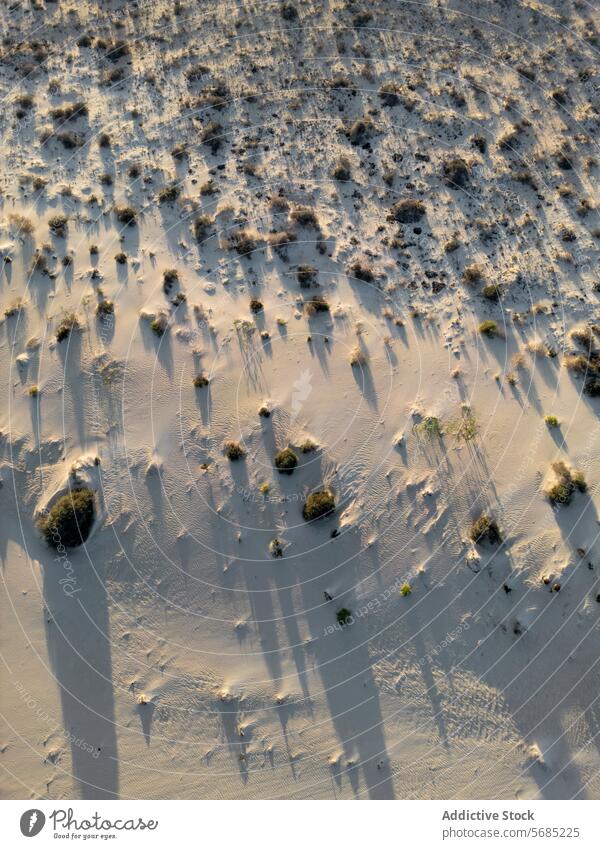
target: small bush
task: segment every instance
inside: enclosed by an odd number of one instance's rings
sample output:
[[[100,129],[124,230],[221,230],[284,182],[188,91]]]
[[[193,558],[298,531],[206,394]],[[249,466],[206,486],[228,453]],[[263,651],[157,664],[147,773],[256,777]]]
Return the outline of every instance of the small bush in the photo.
[[[422,201],[414,199],[405,199],[396,203],[391,207],[390,214],[392,219],[397,222],[407,224],[416,223],[422,219],[426,212],[425,204]]]
[[[272,558],[281,558],[283,555],[283,547],[281,542],[278,538],[274,538],[269,544],[269,548]]]
[[[214,121],[207,124],[202,130],[200,134],[200,139],[201,143],[206,144],[210,149],[212,154],[215,155],[221,146],[223,129],[220,123]]]
[[[308,316],[311,317],[322,312],[328,313],[330,309],[328,302],[320,295],[317,295],[309,301],[305,303],[305,310]]]
[[[398,104],[399,100],[397,87],[394,83],[386,83],[381,86],[378,93],[379,97],[384,105],[388,107],[392,107]]]
[[[318,446],[312,440],[308,438],[302,442],[299,447],[302,453],[308,453],[312,452],[316,450]]]
[[[114,258],[117,264],[123,265],[126,264],[127,260],[127,256],[124,252],[120,252],[116,254]]]
[[[181,189],[176,183],[171,183],[159,189],[158,198],[159,203],[174,203],[180,195]]]
[[[375,129],[372,121],[368,118],[359,118],[351,125],[347,132],[348,139],[352,145],[356,146],[364,144],[373,134]]]
[[[483,270],[480,265],[474,263],[464,268],[462,277],[464,282],[471,284],[478,282],[483,278]]]
[[[157,336],[162,337],[166,331],[168,326],[168,316],[164,313],[159,313],[153,320],[150,325],[151,329]]]
[[[13,213],[9,215],[9,222],[12,227],[17,230],[19,235],[31,235],[34,231],[34,226],[31,220],[25,216]]]
[[[554,483],[547,489],[547,496],[553,505],[565,504],[569,504],[576,489],[583,493],[587,489],[587,485],[583,473],[579,471],[573,471],[569,469],[563,461],[556,461],[551,466],[555,479]]]
[[[256,234],[250,231],[241,229],[229,234],[224,241],[224,246],[230,250],[234,250],[240,255],[248,255],[254,251],[258,245]]]
[[[303,518],[307,521],[311,521],[329,516],[335,511],[335,500],[333,494],[327,490],[321,490],[310,494],[306,500],[303,509]]]
[[[337,163],[334,167],[332,173],[333,178],[339,181],[348,182],[351,178],[351,164],[347,157],[340,157]]]
[[[294,451],[289,446],[277,453],[274,459],[274,464],[280,473],[291,474],[298,463],[298,458]]]
[[[205,387],[209,385],[209,380],[205,374],[201,373],[196,375],[193,380],[193,384],[195,388],[201,388]]]
[[[245,455],[245,451],[240,443],[235,441],[227,441],[224,445],[224,452],[227,458],[232,461],[236,461],[240,459]]]
[[[367,282],[371,282],[376,278],[372,266],[365,260],[357,259],[350,265],[348,270],[349,274],[357,279]]]
[[[197,241],[204,241],[210,233],[214,224],[214,220],[209,215],[205,214],[195,219],[193,223],[193,232],[194,236]]]
[[[410,584],[408,582],[404,582],[400,589],[400,592],[403,597],[406,597],[412,593],[412,589]]]
[[[348,608],[342,607],[337,611],[336,615],[337,623],[343,627],[351,623],[352,619],[352,612]]]
[[[135,226],[137,219],[137,214],[136,210],[129,206],[119,206],[114,208],[114,211],[118,221],[129,226]]]
[[[114,314],[114,306],[113,302],[107,299],[102,299],[98,304],[96,308],[96,315],[101,318],[109,316]]]
[[[360,347],[356,346],[351,353],[349,359],[351,366],[355,367],[362,366],[366,366],[368,359],[366,354]]]
[[[317,269],[309,265],[300,265],[297,270],[297,278],[301,288],[309,288],[316,283]]]
[[[497,323],[494,321],[489,319],[484,321],[480,324],[478,329],[480,333],[489,337],[494,337],[497,333]]]
[[[65,238],[67,229],[68,218],[60,213],[51,217],[48,222],[48,226],[51,232],[56,236],[60,238]]]
[[[472,523],[469,534],[471,540],[476,543],[482,543],[486,541],[492,544],[498,544],[502,541],[500,532],[497,524],[495,520],[487,514],[482,514],[479,518]]]
[[[441,423],[438,417],[430,415],[425,417],[416,425],[415,430],[417,433],[428,437],[441,436],[442,432]]]
[[[315,229],[320,229],[320,225],[318,217],[315,211],[309,207],[299,207],[291,212],[290,217],[292,220],[304,227],[311,227]]]
[[[493,301],[498,301],[500,297],[501,292],[500,288],[497,284],[493,283],[489,283],[484,286],[482,290],[482,295],[487,299]]]
[[[95,518],[94,493],[90,488],[82,488],[71,491],[57,500],[41,523],[41,529],[47,543],[56,549],[61,545],[72,548],[81,545],[89,536]]]
[[[263,303],[257,298],[251,298],[249,306],[252,313],[256,314],[264,310]]]
[[[554,415],[546,415],[544,419],[545,423],[550,427],[554,428],[559,427],[559,422],[558,418]]]
[[[454,188],[463,188],[467,184],[470,174],[469,166],[461,157],[454,157],[444,163],[444,177],[448,185]]]
[[[73,330],[79,329],[80,325],[77,316],[73,313],[68,313],[63,317],[58,326],[55,334],[57,342],[60,342],[67,338]]]

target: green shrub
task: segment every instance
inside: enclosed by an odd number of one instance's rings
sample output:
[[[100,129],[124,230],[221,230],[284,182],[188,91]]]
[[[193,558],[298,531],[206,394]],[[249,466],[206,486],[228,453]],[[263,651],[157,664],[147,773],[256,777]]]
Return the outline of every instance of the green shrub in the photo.
[[[411,586],[408,582],[404,582],[400,589],[400,592],[403,597],[405,597],[411,594],[412,590]]]
[[[286,447],[277,453],[274,459],[274,464],[280,473],[291,474],[298,463],[298,458],[294,451],[290,447]]]
[[[76,547],[82,544],[88,537],[95,519],[94,496],[93,491],[87,487],[71,491],[58,499],[41,522],[41,528],[47,543],[57,549],[61,544],[67,547]]]
[[[232,461],[235,461],[241,458],[245,455],[245,451],[239,442],[233,441],[227,441],[224,445],[224,451],[227,458]]]
[[[107,299],[102,299],[98,304],[96,308],[96,315],[102,318],[114,314],[114,306],[113,302]]]
[[[68,313],[63,317],[58,326],[55,333],[57,342],[60,342],[67,338],[73,330],[79,329],[80,325],[77,316],[73,313]]]
[[[342,607],[337,611],[336,616],[337,621],[340,626],[345,626],[351,623],[352,619],[352,612],[348,608]]]
[[[570,470],[563,461],[557,461],[552,464],[552,468],[555,478],[554,482],[547,491],[547,496],[553,505],[569,504],[576,489],[584,493],[588,487],[582,472]]]
[[[327,490],[321,490],[310,494],[306,500],[303,509],[303,517],[306,521],[310,521],[329,516],[335,511],[335,500],[333,494]]]
[[[546,415],[544,419],[546,423],[549,427],[557,427],[559,426],[559,422],[558,418],[554,415]]]
[[[498,544],[502,541],[500,532],[497,524],[495,520],[487,514],[482,514],[479,518],[474,521],[471,526],[469,535],[472,541],[476,543],[481,543],[487,541],[492,544]]]
[[[497,322],[488,319],[483,321],[479,326],[479,332],[484,335],[491,337],[495,336],[497,333]]]

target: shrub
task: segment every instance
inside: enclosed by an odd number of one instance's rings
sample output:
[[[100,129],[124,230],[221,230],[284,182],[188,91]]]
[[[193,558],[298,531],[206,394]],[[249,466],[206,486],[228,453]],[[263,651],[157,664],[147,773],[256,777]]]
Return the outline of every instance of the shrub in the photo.
[[[262,302],[257,298],[251,298],[249,306],[252,313],[256,314],[262,311],[264,307]]]
[[[362,366],[366,365],[367,361],[367,355],[360,347],[356,346],[351,353],[349,359],[351,366],[355,367]]]
[[[117,206],[114,210],[117,220],[121,223],[133,226],[136,224],[137,216],[136,210],[129,206]]]
[[[284,20],[289,21],[295,20],[299,16],[296,8],[293,4],[289,3],[284,3],[281,7],[281,15]]]
[[[444,178],[449,186],[453,187],[463,188],[467,183],[470,173],[467,163],[461,157],[454,157],[444,163]]]
[[[501,293],[500,287],[494,283],[489,283],[484,286],[482,290],[482,295],[489,300],[494,301],[498,301]]]
[[[440,436],[442,432],[440,421],[438,417],[430,415],[423,418],[423,420],[416,425],[415,429],[417,433],[430,437],[436,436]]]
[[[315,283],[317,275],[317,269],[309,265],[300,265],[297,270],[297,278],[301,288],[310,288]]]
[[[245,452],[242,446],[239,442],[233,441],[226,441],[224,445],[224,452],[227,458],[232,461],[236,461],[244,456]]]
[[[214,224],[214,220],[207,214],[203,214],[194,220],[193,225],[193,233],[196,240],[201,241],[205,239],[209,234]]]
[[[576,489],[583,493],[587,489],[587,485],[583,473],[579,471],[573,471],[569,469],[563,461],[555,461],[551,467],[555,478],[554,482],[547,491],[547,496],[553,505],[563,504],[569,504]]]
[[[164,313],[159,313],[154,319],[151,323],[151,329],[157,336],[162,337],[166,331],[168,326],[168,316]]]
[[[392,107],[398,104],[399,100],[397,87],[394,83],[386,83],[381,86],[378,93],[379,97],[384,105],[388,107]]]
[[[299,207],[292,211],[290,215],[291,219],[304,227],[311,227],[315,229],[320,229],[320,225],[318,217],[315,211],[309,207],[303,207]]]
[[[359,118],[351,125],[347,132],[348,138],[351,144],[355,146],[361,145],[371,137],[374,131],[374,126],[372,121],[368,118]]]
[[[61,545],[72,548],[81,545],[88,537],[95,519],[94,492],[88,488],[79,488],[71,491],[58,499],[41,522],[41,529],[47,543],[56,549]]]
[[[222,143],[222,133],[223,129],[220,123],[214,121],[207,124],[202,130],[200,134],[200,142],[208,145],[213,155],[217,153]]]
[[[111,145],[111,138],[109,134],[105,133],[101,133],[98,138],[98,143],[99,147],[104,148],[109,148]]]
[[[34,232],[34,225],[30,219],[20,214],[13,213],[9,215],[9,222],[12,227],[19,231],[19,234],[30,235]]]
[[[489,319],[482,322],[479,326],[479,332],[484,335],[491,337],[495,336],[497,333],[497,323],[494,321]]]
[[[303,509],[303,518],[307,521],[311,521],[329,516],[335,511],[335,500],[333,494],[328,490],[321,490],[310,494],[306,500]]]
[[[205,374],[201,373],[196,375],[193,380],[193,384],[195,388],[201,388],[205,387],[209,385],[209,380]]]
[[[277,558],[281,558],[283,555],[283,547],[281,542],[278,538],[274,538],[269,544],[269,549],[272,557]]]
[[[587,379],[584,385],[584,392],[591,397],[600,397],[600,378],[592,376]]]
[[[349,274],[357,279],[368,282],[374,281],[375,275],[372,267],[366,260],[357,259],[349,266],[348,271]]]
[[[224,246],[229,249],[234,250],[240,255],[247,255],[253,252],[257,247],[257,236],[251,231],[242,229],[232,232],[224,241]]]
[[[62,144],[65,149],[72,149],[83,146],[84,140],[81,135],[71,132],[64,131],[66,132],[61,132],[56,135],[57,140]]]
[[[473,263],[472,264],[464,268],[462,277],[464,282],[471,284],[478,282],[483,278],[483,270],[479,264]]]
[[[79,329],[80,325],[77,316],[73,313],[67,313],[62,319],[57,327],[55,335],[58,342],[60,342],[67,338],[73,330]]]
[[[274,464],[280,473],[291,474],[298,463],[298,458],[294,451],[290,447],[286,447],[277,453],[274,459]]]
[[[351,178],[351,164],[347,157],[340,157],[337,163],[334,167],[332,173],[333,178],[339,181],[349,181]]]
[[[558,418],[554,415],[546,415],[544,419],[545,423],[550,427],[559,427],[559,422]]]
[[[113,302],[107,299],[102,299],[98,304],[96,308],[96,315],[102,318],[114,314],[114,306]]]
[[[181,188],[175,183],[171,183],[159,189],[158,198],[159,203],[172,203],[176,201],[180,194]]]
[[[390,214],[392,219],[399,223],[416,223],[422,219],[426,212],[425,204],[422,201],[414,199],[404,199],[396,203],[391,207]]]
[[[321,295],[316,295],[309,301],[305,303],[305,309],[308,316],[311,317],[321,312],[329,312],[330,308],[328,303]]]
[[[51,232],[56,236],[65,239],[67,227],[67,217],[61,214],[58,214],[51,217],[48,222],[48,226]]]
[[[164,270],[163,275],[163,288],[165,292],[169,291],[172,287],[175,282],[179,280],[179,274],[177,269],[172,268]]]
[[[127,263],[127,256],[124,252],[120,252],[116,254],[114,258],[117,263],[122,265]]]
[[[316,450],[318,445],[308,438],[302,442],[299,447],[302,453],[309,453]]]
[[[343,627],[351,623],[352,619],[352,612],[348,608],[342,607],[337,611],[336,615],[337,623]]]
[[[400,589],[400,592],[403,597],[406,597],[411,594],[412,590],[411,586],[408,582],[404,582]]]
[[[498,544],[502,541],[500,532],[497,524],[495,520],[487,514],[483,514],[472,523],[469,534],[471,540],[476,543],[482,543],[486,541],[492,544]]]

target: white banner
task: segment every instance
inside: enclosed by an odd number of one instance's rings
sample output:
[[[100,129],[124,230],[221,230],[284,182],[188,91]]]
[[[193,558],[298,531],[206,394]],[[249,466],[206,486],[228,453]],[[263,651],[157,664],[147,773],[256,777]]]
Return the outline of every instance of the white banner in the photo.
[[[234,843],[249,849],[306,849],[307,844],[328,845],[370,845],[378,838],[391,845],[436,847],[471,846],[525,847],[530,846],[597,847],[600,803],[567,801],[497,802],[398,801],[360,804],[352,801],[64,801],[29,801],[4,801],[0,805],[0,822],[3,845],[40,847],[65,841],[114,843],[119,846],[161,846],[194,847]]]

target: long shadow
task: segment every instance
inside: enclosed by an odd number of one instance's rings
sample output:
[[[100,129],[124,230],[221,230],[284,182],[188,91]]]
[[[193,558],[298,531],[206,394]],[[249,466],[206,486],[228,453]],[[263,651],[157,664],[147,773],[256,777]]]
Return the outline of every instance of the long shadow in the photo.
[[[65,732],[71,742],[72,771],[82,799],[110,799],[119,797],[118,758],[112,678],[111,644],[107,594],[102,577],[85,562],[85,553],[68,551],[68,557],[72,567],[72,580],[62,584],[70,568],[64,559],[58,560],[47,553],[42,560],[44,601],[47,609],[46,622],[46,636],[50,661],[60,693]]]

